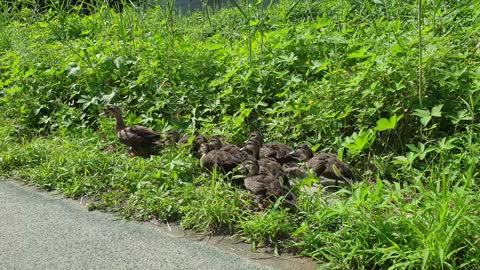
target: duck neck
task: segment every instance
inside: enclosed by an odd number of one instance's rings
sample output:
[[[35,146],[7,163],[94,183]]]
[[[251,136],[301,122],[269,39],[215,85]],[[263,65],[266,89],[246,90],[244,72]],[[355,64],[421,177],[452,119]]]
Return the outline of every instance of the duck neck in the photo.
[[[310,150],[311,151],[307,151],[305,158],[305,161],[308,161],[309,160],[314,156],[312,151]]]
[[[116,131],[118,132],[122,130],[126,127],[124,123],[123,118],[120,114],[116,114],[114,115],[116,122]]]
[[[253,153],[253,157],[257,160],[259,159],[259,151],[257,148]]]

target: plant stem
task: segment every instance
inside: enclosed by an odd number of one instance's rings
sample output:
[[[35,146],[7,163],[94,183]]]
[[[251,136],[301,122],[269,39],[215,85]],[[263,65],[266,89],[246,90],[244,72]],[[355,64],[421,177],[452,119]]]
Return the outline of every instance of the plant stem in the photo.
[[[422,0],[418,0],[418,16],[417,20],[418,24],[418,38],[419,46],[418,63],[419,67],[418,68],[418,97],[420,106],[422,106],[423,81],[422,59],[423,42],[422,37],[422,19],[423,21],[422,14]]]

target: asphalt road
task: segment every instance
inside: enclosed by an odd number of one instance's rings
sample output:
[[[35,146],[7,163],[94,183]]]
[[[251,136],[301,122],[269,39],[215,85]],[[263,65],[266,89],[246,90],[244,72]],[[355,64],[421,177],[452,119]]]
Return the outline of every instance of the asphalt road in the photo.
[[[69,200],[43,192],[39,192],[13,181],[0,181],[0,269],[108,269],[210,269],[275,269],[222,249],[183,237],[175,237],[153,226],[123,220],[114,215],[97,211],[90,212],[77,201]],[[287,264],[285,268],[293,269]]]

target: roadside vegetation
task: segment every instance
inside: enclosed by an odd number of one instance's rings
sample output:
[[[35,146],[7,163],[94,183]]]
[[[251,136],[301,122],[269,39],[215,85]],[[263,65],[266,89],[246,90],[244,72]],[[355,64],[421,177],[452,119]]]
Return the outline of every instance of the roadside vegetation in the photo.
[[[282,0],[275,4],[263,5],[256,1],[238,1],[231,9],[217,10],[208,8],[186,16],[174,9],[171,1],[160,7],[125,7],[122,13],[100,6],[89,16],[54,7],[40,14],[29,8],[12,9],[8,1],[0,5],[0,176],[19,178],[47,190],[59,190],[69,197],[88,199],[90,208],[117,212],[125,217],[141,220],[156,219],[166,222],[179,222],[185,228],[208,233],[234,234],[254,247],[271,246],[277,252],[287,250],[317,259],[325,269],[480,269],[480,174],[480,1],[397,1],[343,0],[305,1]],[[142,124],[159,131],[176,129],[188,134],[196,130],[207,135],[223,135],[229,142],[241,144],[251,131],[261,130],[268,141],[279,141],[295,146],[307,142],[316,150],[333,152],[350,165],[360,182],[351,188],[332,193],[303,191],[316,180],[308,177],[297,184],[294,191],[298,196],[296,209],[284,207],[280,200],[263,212],[256,211],[250,193],[232,185],[226,176],[202,174],[198,160],[183,147],[170,147],[150,159],[130,158],[115,136],[113,119],[98,116],[106,104],[117,104],[124,109],[127,124]]]

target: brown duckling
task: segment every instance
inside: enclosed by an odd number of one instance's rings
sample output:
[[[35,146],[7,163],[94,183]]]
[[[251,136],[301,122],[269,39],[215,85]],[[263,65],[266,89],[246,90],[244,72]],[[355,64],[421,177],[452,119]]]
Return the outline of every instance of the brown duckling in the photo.
[[[191,135],[187,135],[181,136],[179,132],[175,130],[172,130],[168,131],[165,137],[161,142],[163,143],[161,144],[166,144],[182,146],[186,146],[190,141],[192,136]],[[208,143],[207,139],[202,135],[198,134],[197,134],[189,145],[191,153],[195,155],[196,156],[200,157],[199,149],[201,144],[204,143]]]
[[[183,145],[188,143],[190,139],[190,136],[189,135],[185,135],[183,136],[178,140],[178,144]]]
[[[272,158],[259,158],[260,146],[258,141],[254,139],[249,139],[246,144],[241,150],[242,152],[247,153],[248,157],[243,156],[243,160],[249,158],[258,160],[260,173],[269,173],[277,175],[283,178],[285,182],[285,185],[290,186],[287,175],[283,169],[281,164]]]
[[[301,179],[307,177],[307,171],[305,167],[303,164],[299,164],[295,162],[288,162],[284,164],[283,163],[282,167],[284,171],[290,179],[292,179],[296,178]]]
[[[219,136],[213,136],[210,140],[209,145],[212,149],[216,149],[220,150],[225,151],[233,155],[239,159],[244,160],[247,156],[241,150],[241,148],[233,144],[228,143],[224,143],[221,137]]]
[[[164,139],[163,139],[160,141],[164,144],[168,144],[173,145],[177,144],[180,139],[180,135],[178,131],[176,130],[169,130],[166,134]]]
[[[255,131],[253,132],[249,135],[249,139],[246,142],[249,140],[254,140],[258,142],[259,142],[260,146],[263,145],[263,136],[259,131]]]
[[[260,149],[260,158],[273,158],[282,164],[286,163],[292,160],[292,159],[289,155],[289,154],[292,150],[290,147],[284,144],[276,142],[271,142],[273,143],[268,143],[263,145]]]
[[[131,152],[130,150],[129,156],[134,156],[138,155],[144,157],[148,157],[154,153],[154,145],[159,144],[160,137],[160,133],[154,131],[144,126],[138,125],[131,126],[127,127],[124,122],[120,108],[117,106],[107,106],[103,113],[114,117],[116,121],[116,134],[119,139],[121,143],[131,147]]]
[[[205,143],[206,145],[208,142],[208,141],[205,136],[204,136],[200,134],[196,134],[190,146],[190,150],[193,155],[199,157],[201,157],[200,150],[200,146]],[[190,135],[186,135],[182,137],[181,137],[178,142],[179,145],[184,145],[188,143],[189,143],[191,137]]]
[[[209,143],[201,143],[199,151],[201,155],[200,162],[200,166],[205,169],[212,172],[215,168],[219,171],[226,173],[232,171],[239,165],[242,163],[242,160],[237,157],[226,151],[221,150],[217,149],[211,150]]]
[[[210,151],[211,150],[219,150],[221,149],[223,145],[222,140],[220,137],[221,136],[213,136],[208,143]]]
[[[341,161],[335,154],[327,153],[319,153],[314,155],[310,147],[306,144],[302,144],[294,151],[289,154],[293,157],[298,160],[305,161],[306,168],[312,169],[315,175],[320,178],[322,186],[328,183],[330,183],[332,179],[338,185],[347,185],[355,180],[354,176],[348,165]]]
[[[204,135],[200,134],[196,134],[195,137],[195,139],[193,141],[194,149],[193,147],[194,152],[199,152],[199,151],[201,144],[206,143],[208,143],[208,141]]]
[[[250,191],[254,195],[254,200],[259,208],[263,210],[268,207],[269,203],[268,198],[277,198],[281,196],[287,195],[287,199],[293,202],[295,199],[293,195],[289,191],[289,186],[285,185],[285,181],[283,181],[282,177],[275,174],[260,171],[260,165],[258,161],[254,159],[246,159],[242,164],[242,169],[245,171],[246,175],[244,182],[246,189]]]
[[[253,140],[258,142],[260,146],[259,158],[272,158],[276,160],[281,164],[294,160],[288,154],[293,150],[288,146],[278,142],[274,142],[263,144],[263,137],[261,133],[257,131],[250,133],[249,141]]]

